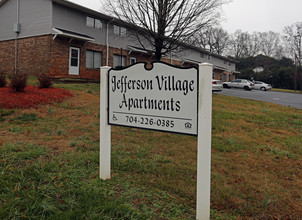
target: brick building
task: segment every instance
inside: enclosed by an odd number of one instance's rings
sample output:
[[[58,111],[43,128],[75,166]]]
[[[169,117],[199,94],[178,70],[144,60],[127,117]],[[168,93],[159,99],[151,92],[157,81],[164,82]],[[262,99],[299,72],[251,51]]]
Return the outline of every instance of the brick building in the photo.
[[[94,79],[99,79],[99,67],[107,65],[112,67],[129,65],[138,62],[149,62],[153,61],[154,57],[150,51],[140,48],[140,44],[134,40],[133,34],[133,26],[98,12],[81,6],[65,0],[0,0],[0,69],[8,73],[17,70],[21,72],[25,72],[29,74],[46,73],[56,77],[72,77]],[[182,50],[177,53],[173,53],[168,57],[163,57],[162,61],[181,66],[189,66],[204,62],[212,63],[214,67],[213,72],[213,78],[228,81],[233,79],[236,72],[236,61],[187,44],[181,44]]]

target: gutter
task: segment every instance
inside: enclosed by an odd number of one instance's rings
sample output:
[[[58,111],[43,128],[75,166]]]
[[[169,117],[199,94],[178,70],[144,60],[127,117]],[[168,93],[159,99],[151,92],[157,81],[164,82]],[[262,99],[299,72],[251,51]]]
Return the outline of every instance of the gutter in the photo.
[[[18,66],[18,39],[20,31],[18,28],[20,27],[19,20],[20,20],[19,15],[20,8],[20,4],[19,0],[17,0],[17,20],[15,25],[14,26],[14,32],[16,33],[15,42],[15,74],[17,74]]]

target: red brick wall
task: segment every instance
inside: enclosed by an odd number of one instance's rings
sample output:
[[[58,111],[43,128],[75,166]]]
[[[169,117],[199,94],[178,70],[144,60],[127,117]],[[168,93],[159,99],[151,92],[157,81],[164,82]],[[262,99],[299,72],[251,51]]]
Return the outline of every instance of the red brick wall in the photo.
[[[20,72],[31,74],[45,73],[49,73],[50,50],[51,42],[51,37],[49,36],[39,36],[41,37],[27,38],[19,40],[18,53],[18,68]]]
[[[93,79],[100,79],[100,69],[86,69],[86,50],[100,51],[102,54],[102,60],[101,62],[102,66],[106,66],[106,46],[91,42],[87,42],[74,40],[58,36],[54,40],[52,35],[46,35],[44,36],[40,36],[21,39],[18,40],[18,67],[19,71],[28,73],[29,74],[34,74],[42,72],[51,74],[52,76],[59,77],[69,77]],[[3,70],[8,73],[14,71],[15,43],[14,39],[9,41],[4,41],[0,42],[0,70]],[[130,65],[130,57],[135,57],[137,62],[143,62],[150,63],[154,60],[154,56],[133,51],[130,54],[129,51],[110,47],[109,50],[109,66],[113,66],[113,55],[121,55],[126,56],[126,65]],[[77,76],[69,75],[69,53],[70,47],[75,47],[80,48],[80,74]],[[193,64],[186,63],[184,64],[180,61],[172,60],[172,65],[185,66],[192,66]],[[214,70],[215,74],[215,79],[220,79],[220,71]],[[171,63],[171,59],[163,57],[162,61],[169,63]],[[227,81],[229,73],[223,71],[223,74],[227,74]]]
[[[102,52],[102,62],[101,60],[102,65],[106,65],[106,46],[102,45],[86,42],[74,40],[70,41],[70,39],[58,37],[52,42],[51,53],[50,66],[50,74],[56,77],[71,77],[80,78],[95,79],[99,79],[100,69],[86,69],[86,50],[91,50],[98,51]],[[80,71],[79,76],[69,75],[69,53],[70,47],[75,47],[80,49]]]
[[[18,39],[18,71],[29,74],[33,75],[39,72],[49,73],[49,66],[50,52],[49,54],[51,40],[49,36],[41,36],[39,37]],[[0,67],[7,73],[14,72],[15,66],[15,40],[0,42]]]
[[[15,53],[15,42],[13,41],[2,41],[4,42],[0,42],[0,71],[4,70],[6,74],[7,73],[10,73],[14,71],[14,67],[15,63],[14,61]]]
[[[224,74],[227,82],[228,81],[229,81],[230,78],[230,81],[234,79],[235,79],[235,77],[232,73],[225,71],[214,69],[214,79],[224,81],[223,78],[224,80]]]

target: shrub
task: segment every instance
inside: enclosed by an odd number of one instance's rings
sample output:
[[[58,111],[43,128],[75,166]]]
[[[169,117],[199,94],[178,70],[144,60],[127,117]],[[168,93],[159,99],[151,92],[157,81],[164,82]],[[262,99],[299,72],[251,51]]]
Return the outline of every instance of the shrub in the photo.
[[[8,77],[10,81],[10,87],[17,92],[24,92],[24,90],[27,85],[27,81],[28,75],[24,73],[16,72],[18,73],[9,74]]]
[[[48,88],[52,86],[52,82],[54,80],[47,74],[40,73],[42,74],[38,74],[37,77],[38,80],[40,85],[39,87],[42,88]]]
[[[7,83],[6,79],[6,75],[5,75],[4,71],[0,71],[0,87],[5,87]]]

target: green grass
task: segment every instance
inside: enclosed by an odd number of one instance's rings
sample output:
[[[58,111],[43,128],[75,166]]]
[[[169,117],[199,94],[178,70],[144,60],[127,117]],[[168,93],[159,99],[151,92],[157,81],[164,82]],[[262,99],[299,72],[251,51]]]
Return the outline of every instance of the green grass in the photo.
[[[301,93],[301,91],[299,90],[293,90],[287,89],[273,88],[272,91],[280,92],[284,92],[297,93]]]
[[[0,110],[0,219],[187,219],[195,219],[196,212],[196,181],[197,137],[112,126],[112,179],[104,181],[99,179],[99,84],[55,84],[54,86],[71,90],[76,95],[64,102],[26,110]],[[283,219],[287,218],[298,219],[302,216],[301,160],[302,150],[302,110],[265,103],[213,94],[213,103],[211,197],[211,219]]]

